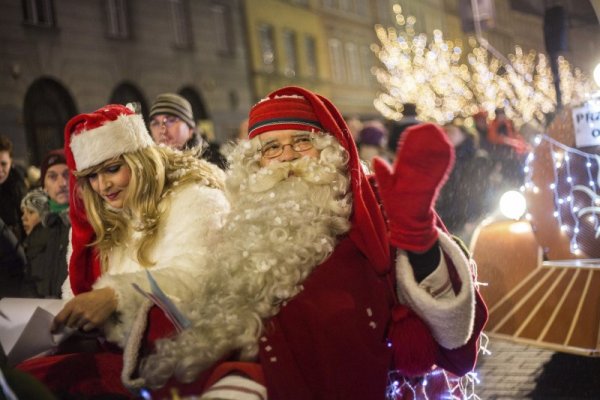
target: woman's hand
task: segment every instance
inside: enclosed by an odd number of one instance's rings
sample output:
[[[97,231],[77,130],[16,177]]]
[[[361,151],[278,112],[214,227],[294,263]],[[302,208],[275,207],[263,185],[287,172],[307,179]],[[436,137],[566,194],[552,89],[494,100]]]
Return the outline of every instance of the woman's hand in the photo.
[[[65,327],[86,331],[90,331],[104,324],[104,323],[116,309],[118,304],[115,292],[112,288],[106,287],[77,295],[73,299],[66,303],[62,310],[56,315],[53,321],[51,329],[53,333]]]

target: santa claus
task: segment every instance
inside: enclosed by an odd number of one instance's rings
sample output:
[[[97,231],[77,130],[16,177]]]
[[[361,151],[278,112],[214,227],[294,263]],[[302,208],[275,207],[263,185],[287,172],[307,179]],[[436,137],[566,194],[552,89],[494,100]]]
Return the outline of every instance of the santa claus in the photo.
[[[193,326],[170,338],[157,341],[155,351],[143,360],[138,377],[129,383],[158,389],[160,395],[176,385],[181,394],[202,394],[202,399],[384,399],[390,369],[412,376],[424,375],[436,365],[460,376],[474,368],[479,336],[488,314],[473,282],[471,264],[459,246],[441,229],[432,205],[453,161],[452,148],[439,128],[428,123],[407,131],[392,169],[381,160],[374,161],[378,195],[362,169],[352,137],[337,109],[326,99],[302,88],[288,87],[275,91],[251,109],[249,123],[249,141],[241,142],[230,156],[231,168],[226,187],[231,206],[219,243],[206,261],[211,268],[199,268],[184,297],[178,296],[182,310],[190,319]],[[125,351],[138,356],[135,347]]]
[[[404,134],[393,168],[377,158],[374,162],[376,180],[370,180],[363,170],[351,134],[337,109],[326,99],[299,87],[287,87],[274,92],[250,109],[249,140],[241,142],[230,156],[231,168],[225,188],[232,207],[209,254],[198,258],[193,268],[175,273],[168,268],[153,270],[152,275],[189,321],[189,326],[176,330],[160,308],[143,305],[130,329],[122,356],[107,358],[97,354],[86,358],[106,387],[115,388],[115,372],[120,371],[123,384],[135,392],[151,389],[158,398],[170,395],[172,389],[204,399],[385,399],[389,373],[418,378],[439,367],[459,376],[471,371],[476,361],[479,336],[488,314],[475,286],[469,259],[442,227],[432,207],[453,161],[452,147],[439,127],[427,124],[411,128]],[[148,286],[132,275],[130,283]],[[392,393],[398,399],[401,391]]]

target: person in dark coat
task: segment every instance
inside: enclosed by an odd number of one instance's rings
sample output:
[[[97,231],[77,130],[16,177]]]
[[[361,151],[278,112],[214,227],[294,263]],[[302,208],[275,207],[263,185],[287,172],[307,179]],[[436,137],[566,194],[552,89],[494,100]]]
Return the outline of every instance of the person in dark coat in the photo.
[[[41,164],[41,175],[40,179],[43,191],[39,192],[30,192],[24,199],[22,205],[24,209],[31,207],[39,211],[41,223],[33,228],[24,243],[28,260],[27,275],[30,290],[25,295],[32,297],[53,298],[60,298],[63,284],[67,276],[67,264],[66,255],[69,239],[70,222],[68,214],[69,208],[68,185],[69,172],[63,149],[49,151]]]
[[[27,269],[26,276],[30,292],[24,292],[23,295],[29,297],[60,298],[62,285],[66,277],[66,245],[68,238],[68,231],[70,226],[67,213],[50,213],[48,204],[50,199],[42,189],[35,189],[26,194],[22,202],[23,220],[27,235],[23,243],[27,259]],[[38,223],[35,223],[36,215]]]
[[[17,239],[21,240],[24,236],[23,228],[21,224],[20,203],[27,190],[23,174],[17,169],[13,163],[13,146],[11,141],[5,135],[0,135],[0,217],[4,222],[13,232]]]
[[[403,116],[399,121],[392,121],[389,130],[388,150],[392,158],[395,156],[399,141],[404,131],[411,126],[421,123],[417,118],[417,111],[416,104],[412,103],[405,103],[402,110]]]
[[[20,218],[20,202],[26,191],[25,180],[13,163],[13,144],[5,135],[0,135],[0,297],[8,296],[13,297],[18,296],[24,275],[25,257],[20,241],[24,237],[24,233]]]
[[[486,211],[488,207],[489,177],[493,164],[487,153],[479,148],[476,136],[461,125],[455,124],[447,124],[443,127],[455,150],[455,164],[445,185],[441,190],[436,203],[436,210],[450,231],[455,233],[465,241],[465,229],[469,232],[469,224],[479,219]]]
[[[184,150],[197,149],[201,158],[214,164],[223,169],[227,169],[227,162],[224,156],[219,151],[220,147],[218,143],[209,141],[207,137],[202,132],[198,132],[191,104],[183,97],[174,93],[164,93],[157,96],[152,105],[149,117],[150,119],[149,128],[151,136],[156,143],[165,145],[178,150]]]

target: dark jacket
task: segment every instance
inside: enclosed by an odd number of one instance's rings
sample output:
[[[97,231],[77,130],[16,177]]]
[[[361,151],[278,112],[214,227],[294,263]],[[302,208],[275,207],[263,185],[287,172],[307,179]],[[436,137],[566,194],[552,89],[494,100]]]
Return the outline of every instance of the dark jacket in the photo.
[[[21,287],[23,279],[24,269],[26,263],[25,254],[22,247],[19,243],[12,229],[4,223],[0,217],[0,298],[5,297],[20,297],[21,293]]]
[[[436,203],[436,209],[450,232],[458,232],[464,227],[465,223],[475,221],[488,211],[488,205],[489,177],[492,167],[492,163],[486,152],[478,149],[472,138],[468,138],[455,149],[455,163],[447,181],[441,190]]]
[[[59,213],[49,213],[46,217],[43,224],[38,224],[24,241],[24,246],[28,261],[27,272],[27,278],[30,283],[33,297],[52,298],[60,298],[62,285],[67,276],[67,266],[66,253],[68,245],[68,236],[70,225],[67,211]]]
[[[0,217],[8,227],[12,230],[19,241],[23,239],[24,235],[24,231],[22,226],[21,219],[20,203],[27,190],[24,178],[20,171],[12,167],[6,180],[3,184],[0,184]]]

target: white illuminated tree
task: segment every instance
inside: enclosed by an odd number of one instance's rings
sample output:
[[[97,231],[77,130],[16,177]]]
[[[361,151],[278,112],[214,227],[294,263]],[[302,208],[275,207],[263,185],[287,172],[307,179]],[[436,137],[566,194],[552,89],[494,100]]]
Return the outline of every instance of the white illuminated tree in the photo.
[[[394,5],[397,28],[378,25],[374,28],[380,43],[372,45],[372,50],[381,62],[381,66],[373,68],[373,72],[383,89],[374,101],[376,109],[387,118],[396,120],[402,117],[403,103],[416,103],[421,119],[444,123],[458,117],[467,118],[484,109],[492,116],[496,107],[504,107],[507,115],[518,124],[526,123],[541,126],[545,123],[545,115],[554,111],[556,107],[556,96],[548,59],[546,55],[532,51],[525,53],[519,45],[507,58],[508,62],[499,60],[473,38],[469,39],[469,51],[466,55],[460,40],[445,40],[440,30],[434,30],[432,41],[426,35],[415,31],[416,17],[404,16],[399,5]],[[571,67],[567,60],[561,57],[558,62],[563,105],[577,104],[589,98],[594,89],[592,83],[577,69]]]

